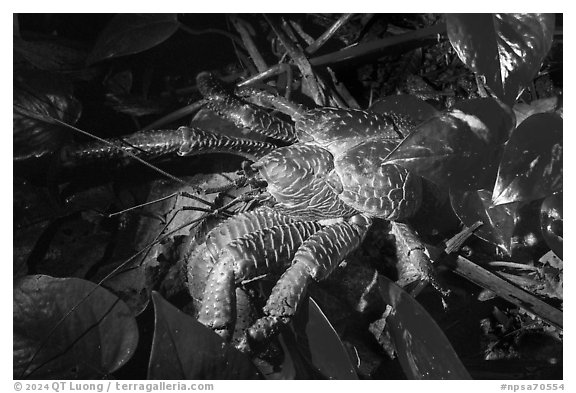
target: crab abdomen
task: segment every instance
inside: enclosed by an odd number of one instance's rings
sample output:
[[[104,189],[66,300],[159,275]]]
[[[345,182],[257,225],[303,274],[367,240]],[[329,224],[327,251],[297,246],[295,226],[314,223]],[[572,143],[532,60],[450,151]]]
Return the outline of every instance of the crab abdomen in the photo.
[[[337,175],[337,179],[341,185],[341,191],[338,195],[343,202],[357,210],[372,216],[392,220],[397,220],[411,216],[420,206],[422,189],[421,184],[421,178],[411,173],[404,168],[397,165],[385,163],[385,156],[397,145],[398,141],[380,138],[375,138],[361,143],[337,157],[334,162],[335,168],[334,172],[331,176]]]

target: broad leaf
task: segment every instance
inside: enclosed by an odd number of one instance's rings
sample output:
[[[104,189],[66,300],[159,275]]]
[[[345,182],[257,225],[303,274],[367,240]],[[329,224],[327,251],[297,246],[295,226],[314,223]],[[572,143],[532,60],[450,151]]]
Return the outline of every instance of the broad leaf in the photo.
[[[453,209],[464,225],[470,226],[476,222],[482,221],[483,225],[475,231],[475,235],[488,242],[497,246],[510,256],[512,251],[512,246],[511,242],[517,217],[518,204],[510,204],[498,206],[492,206],[491,198],[492,194],[488,190],[466,191],[451,190],[450,196]]]
[[[563,103],[562,96],[555,96],[553,97],[545,98],[533,101],[528,104],[526,103],[518,103],[514,105],[513,109],[516,119],[516,125],[518,126],[525,120],[535,114],[542,113],[556,113],[562,117]]]
[[[49,192],[44,188],[38,187],[21,178],[14,176],[13,179],[13,274],[14,278],[26,275],[28,271],[28,266],[29,258],[45,230],[58,213],[52,203]]]
[[[426,310],[411,296],[388,278],[380,275],[378,281],[380,292],[384,299],[393,309],[392,313],[386,319],[388,327],[395,344],[399,360],[406,375],[411,379],[467,379],[471,378],[443,332]]]
[[[157,292],[152,292],[152,298],[155,310],[155,327],[148,372],[148,379],[190,379],[194,380],[205,379],[261,379],[260,375],[248,357],[229,345],[221,338],[208,328],[201,324],[193,318],[183,313],[162,298]]]
[[[499,98],[509,104],[514,103],[524,89],[534,77],[540,68],[544,59],[551,47],[555,22],[554,14],[447,14],[446,18],[448,37],[461,60],[472,70],[476,73],[485,76],[488,84]]]
[[[422,100],[412,95],[406,94],[403,95],[399,95],[389,96],[375,102],[371,106],[369,110],[378,113],[393,113],[398,115],[405,116],[413,120],[416,125],[430,118],[439,112],[434,107]]]
[[[163,42],[177,31],[179,24],[176,14],[118,14],[112,19],[108,25],[100,35],[88,59],[88,64],[92,64],[101,60],[143,52]]]
[[[506,105],[492,98],[477,98],[457,102],[452,108],[454,110],[459,110],[466,114],[470,115],[476,118],[489,132],[486,138],[492,146],[498,146],[506,141],[510,136],[516,125],[515,115],[512,109]]]
[[[60,120],[72,125],[79,119],[81,111],[81,104],[73,97],[72,86],[65,78],[60,75],[49,72],[34,70],[16,70],[14,77],[13,102],[13,138],[14,162],[24,161],[31,156],[37,157],[50,152],[56,151],[71,139],[69,130],[63,130],[62,126],[53,123],[53,119]]]
[[[61,40],[56,36],[52,39],[29,41],[22,40],[20,37],[14,36],[13,45],[15,59],[14,64],[16,65],[18,61],[18,55],[38,69],[47,71],[66,72],[80,70],[84,67],[84,63],[87,55],[87,51],[80,49],[78,45]]]
[[[493,193],[493,201],[495,205],[508,203],[516,201],[529,201],[545,197],[562,190],[563,184],[563,123],[562,118],[554,114],[537,114],[525,120],[513,133],[505,147]]]
[[[497,105],[492,105],[494,100],[486,99],[484,100],[475,100],[466,106],[467,113],[458,109],[437,115],[419,125],[389,156],[386,162],[400,165],[433,182],[442,188],[454,187],[465,189],[475,189],[486,175],[489,158],[497,151],[510,122],[505,120],[511,115],[504,111]],[[493,108],[492,115],[499,120],[482,121],[487,118],[486,113],[489,108]]]
[[[358,379],[357,373],[341,340],[329,321],[317,304],[312,298],[309,298],[308,311],[308,317],[306,325],[306,332],[309,349],[311,363],[325,376],[330,379]]]
[[[134,352],[138,341],[138,331],[135,320],[126,305],[118,298],[105,289],[91,282],[74,278],[59,279],[41,275],[23,277],[14,283],[13,301],[14,345],[14,378],[51,379],[98,379],[116,370],[128,361]]]

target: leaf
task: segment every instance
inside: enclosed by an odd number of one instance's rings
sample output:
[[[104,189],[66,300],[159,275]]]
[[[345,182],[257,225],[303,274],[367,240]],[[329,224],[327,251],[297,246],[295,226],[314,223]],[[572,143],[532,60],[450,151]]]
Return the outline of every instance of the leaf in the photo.
[[[393,309],[392,313],[387,317],[387,324],[397,349],[398,358],[407,377],[413,379],[472,379],[468,373],[443,332],[433,319],[421,305],[406,292],[393,282],[380,274],[378,278],[379,290],[384,299]]]
[[[56,151],[71,139],[70,133],[65,131],[59,124],[54,124],[52,119],[60,120],[72,125],[79,119],[81,112],[81,105],[72,94],[72,86],[69,81],[60,75],[45,71],[31,70],[16,70],[14,77],[13,102],[13,138],[14,160],[24,159],[34,156],[38,157],[47,152]]]
[[[28,181],[14,175],[13,180],[13,278],[24,276],[28,273],[28,268],[27,264],[30,256],[34,250],[38,241],[50,223],[56,216],[58,212],[54,207],[50,195],[45,188],[35,186]]]
[[[533,115],[522,123],[512,134],[505,147],[493,193],[493,201],[494,205],[504,204],[516,201],[529,201],[545,197],[562,190],[563,184],[563,121],[558,115],[545,113]]]
[[[61,72],[68,72],[82,69],[87,55],[87,51],[81,49],[79,45],[55,37],[51,39],[35,41],[26,41],[14,35],[13,46],[16,64],[19,55],[36,68],[41,70]]]
[[[383,114],[388,113],[392,113],[410,118],[417,124],[427,120],[439,112],[432,106],[414,95],[404,94],[400,95],[388,96],[373,103],[370,107],[370,111]]]
[[[97,379],[117,370],[130,359],[138,343],[138,331],[136,323],[128,308],[122,301],[105,289],[91,282],[74,278],[59,279],[41,275],[23,277],[14,283],[13,301],[14,307],[14,378],[53,379]]]
[[[515,115],[512,109],[508,106],[492,98],[479,98],[475,99],[470,99],[457,102],[452,108],[454,110],[459,110],[464,113],[472,116],[489,130],[489,134],[486,137],[493,146],[499,145],[507,140],[516,126],[515,119]]]
[[[389,156],[385,162],[400,165],[431,181],[442,188],[453,187],[467,189],[475,189],[485,176],[489,165],[487,158],[494,154],[500,145],[508,123],[505,118],[510,116],[490,99],[482,99],[469,103],[466,108],[467,113],[457,109],[436,115],[418,126]],[[485,123],[486,112],[490,112],[497,119]]]
[[[309,298],[308,311],[308,317],[305,329],[308,343],[311,363],[325,376],[330,379],[358,379],[355,367],[351,362],[347,351],[335,330],[316,302],[311,298]]]
[[[540,113],[556,113],[560,116],[562,116],[562,111],[563,107],[562,96],[555,96],[553,97],[545,98],[533,101],[529,104],[525,103],[518,103],[514,105],[513,109],[516,119],[516,123],[518,127],[525,119],[526,119],[535,114]]]
[[[208,328],[198,322],[193,318],[184,314],[165,300],[156,292],[152,292],[152,298],[155,309],[155,327],[148,372],[148,379],[261,379],[260,375],[248,357],[229,345],[221,338]]]
[[[119,14],[114,17],[100,35],[87,61],[89,65],[106,59],[138,53],[149,49],[161,43],[167,39],[178,29],[179,23],[177,20],[177,14]]]
[[[475,231],[475,235],[488,242],[495,245],[500,248],[510,256],[512,252],[512,245],[511,243],[517,217],[518,204],[510,204],[498,206],[492,206],[491,200],[492,194],[487,190],[470,191],[450,190],[450,197],[452,206],[455,212],[465,226],[470,226],[480,220],[484,224]]]
[[[472,71],[486,77],[487,83],[499,98],[512,105],[539,70],[544,59],[551,47],[555,22],[554,14],[446,14],[446,21],[449,40],[460,58]]]
[[[540,217],[541,229],[544,239],[552,251],[561,259],[563,258],[563,193],[559,193],[546,198],[541,205]]]

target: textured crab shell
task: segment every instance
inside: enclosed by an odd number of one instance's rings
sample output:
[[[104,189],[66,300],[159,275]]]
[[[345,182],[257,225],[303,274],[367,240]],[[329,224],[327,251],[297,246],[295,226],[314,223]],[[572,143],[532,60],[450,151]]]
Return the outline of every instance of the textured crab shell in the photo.
[[[305,240],[322,228],[317,222],[303,222],[299,221],[263,229],[249,233],[231,242],[223,248],[220,258],[230,260],[233,267],[235,282],[239,284],[258,276],[271,274],[275,275],[280,273],[290,266],[294,254]]]
[[[371,216],[393,220],[410,216],[419,208],[421,197],[421,179],[396,165],[386,164],[384,159],[398,144],[402,139],[402,135],[410,132],[411,124],[398,117],[356,110],[348,110],[332,108],[321,108],[306,112],[296,123],[296,131],[299,138],[308,144],[320,147],[330,152],[333,157],[334,169],[327,178],[327,182],[346,205]]]
[[[334,159],[335,170],[332,175],[337,174],[343,191],[338,195],[343,202],[352,207],[371,216],[392,220],[396,220],[408,217],[415,213],[421,204],[422,193],[421,178],[411,173],[404,168],[393,164],[386,164],[384,160],[387,155],[398,143],[398,141],[376,138],[362,142]]]
[[[258,169],[261,175],[268,183],[268,192],[273,196],[277,203],[275,208],[291,216],[306,220],[313,220],[327,218],[347,217],[357,213],[354,209],[348,206],[339,199],[332,186],[327,182],[329,173],[334,169],[334,159],[330,152],[320,147],[302,144],[296,144],[291,146],[280,148],[267,155],[254,164],[253,168]]]
[[[206,239],[206,243],[207,248],[215,260],[219,258],[221,252],[224,247],[233,241],[243,236],[256,231],[271,227],[295,222],[286,216],[282,215],[267,207],[261,207],[249,213],[240,213],[221,223],[209,232]]]
[[[291,124],[287,123],[268,113],[261,108],[245,101],[227,91],[213,75],[207,72],[202,72],[197,77],[197,85],[206,102],[206,106],[224,118],[233,122],[236,126],[254,131],[273,138],[289,142],[296,142],[294,130]]]
[[[321,108],[308,111],[297,120],[295,126],[298,139],[303,142],[320,146],[337,156],[354,146],[369,138],[375,137],[399,141],[403,134],[391,116],[353,109]]]

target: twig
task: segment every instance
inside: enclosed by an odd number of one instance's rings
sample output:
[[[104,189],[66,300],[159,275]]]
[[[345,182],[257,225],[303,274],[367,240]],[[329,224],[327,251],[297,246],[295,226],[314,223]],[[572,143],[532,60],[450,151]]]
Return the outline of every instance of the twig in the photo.
[[[344,84],[338,81],[336,75],[330,67],[327,67],[327,70],[330,75],[335,89],[338,94],[346,103],[349,108],[359,109],[361,107],[351,94]]]
[[[455,252],[459,250],[464,242],[473,234],[476,229],[483,225],[483,222],[479,221],[470,226],[465,228],[446,242],[446,246],[444,251],[447,255]]]
[[[196,102],[179,109],[157,120],[140,130],[141,131],[147,131],[160,128],[166,125],[198,111],[205,104],[205,100],[200,100]]]
[[[435,39],[446,31],[446,27],[444,23],[440,23],[430,27],[417,30],[413,32],[391,37],[387,37],[379,40],[357,45],[324,55],[313,58],[309,61],[312,66],[317,66],[337,63],[348,60],[370,55],[376,55],[385,51],[391,51],[402,46],[410,46],[415,47],[422,44],[422,41],[427,40]]]
[[[290,56],[296,64],[302,74],[304,84],[308,89],[314,101],[317,105],[324,106],[325,102],[325,97],[319,85],[310,63],[304,54],[301,48],[289,38],[288,34],[284,31],[281,24],[277,22],[275,18],[269,15],[264,15],[265,18],[270,25],[277,36],[286,49]]]
[[[344,14],[313,43],[306,48],[306,53],[311,54],[315,53],[319,49],[335,34],[337,30],[349,20],[354,14]]]
[[[518,263],[503,261],[493,261],[488,263],[490,266],[499,267],[503,267],[517,269],[534,271],[538,271],[539,269],[535,266]]]
[[[277,75],[283,72],[287,72],[291,66],[285,63],[281,63],[273,66],[237,84],[238,87],[241,87],[256,83],[257,82]]]
[[[303,29],[296,21],[292,20],[289,21],[289,22],[291,26],[300,36],[308,45],[312,45],[315,41],[313,37],[306,33]]]
[[[459,256],[446,263],[454,272],[463,277],[480,286],[493,292],[504,299],[538,316],[553,325],[561,329],[563,328],[563,312],[551,306],[527,292],[500,277],[477,265],[471,261],[461,256]]]
[[[253,31],[252,34],[248,31],[248,27],[252,28],[247,22],[235,16],[231,16],[230,18],[234,26],[240,35],[245,47],[253,61],[259,73],[268,69],[268,66],[260,53],[257,48],[252,39]]]
[[[284,63],[279,63],[262,72],[247,79],[237,84],[237,87],[243,87],[248,85],[253,84],[261,80],[266,79],[278,75],[282,73],[286,73],[286,83],[284,96],[287,101],[290,97],[292,90],[292,82],[293,78],[292,65]]]
[[[223,35],[229,38],[236,43],[244,47],[242,40],[236,36],[224,30],[214,28],[210,28],[201,30],[195,30],[185,25],[180,23],[179,27],[186,32],[193,35],[212,34],[218,34]]]
[[[320,87],[321,87],[323,91],[327,91],[328,105],[330,106],[342,108],[348,108],[348,106],[346,102],[342,99],[337,90],[334,89],[330,87],[326,86],[326,84],[322,79],[318,78],[318,83]]]

